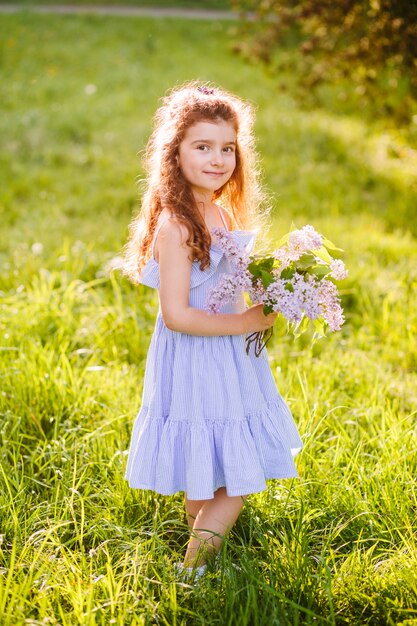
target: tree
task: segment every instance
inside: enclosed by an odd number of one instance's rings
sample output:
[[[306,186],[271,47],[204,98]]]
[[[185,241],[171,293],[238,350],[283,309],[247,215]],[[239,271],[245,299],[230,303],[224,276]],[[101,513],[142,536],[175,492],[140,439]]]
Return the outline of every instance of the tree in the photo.
[[[383,113],[392,114],[401,122],[408,122],[417,101],[417,0],[260,0],[234,0],[233,6],[244,14],[252,11],[256,17],[249,48],[240,43],[237,47],[240,51],[254,56],[269,64],[276,63],[274,70],[288,69],[288,59],[275,61],[276,53],[291,32],[296,38],[297,55],[289,62],[296,65],[304,91],[314,92],[316,87],[324,83],[335,83],[348,79],[356,84],[356,92],[369,101],[377,98]]]

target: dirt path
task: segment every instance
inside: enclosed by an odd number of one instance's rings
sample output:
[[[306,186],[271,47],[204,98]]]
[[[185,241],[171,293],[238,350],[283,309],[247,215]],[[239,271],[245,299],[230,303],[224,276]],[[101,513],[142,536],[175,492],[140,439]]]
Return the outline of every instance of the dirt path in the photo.
[[[238,19],[238,15],[231,11],[210,10],[202,9],[192,9],[169,7],[156,7],[106,6],[84,5],[86,6],[66,5],[34,5],[0,4],[0,13],[13,13],[22,11],[45,14],[47,13],[62,14],[89,14],[108,15],[127,16],[171,18],[180,18],[194,20],[234,20]]]

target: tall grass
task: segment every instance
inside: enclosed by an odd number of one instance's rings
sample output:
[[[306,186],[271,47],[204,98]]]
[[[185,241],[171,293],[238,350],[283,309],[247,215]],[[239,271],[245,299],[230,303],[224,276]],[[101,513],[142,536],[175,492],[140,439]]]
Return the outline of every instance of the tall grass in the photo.
[[[400,144],[395,132],[357,118],[300,109],[290,94],[276,91],[274,80],[232,54],[233,26],[213,23],[84,17],[45,17],[22,15],[1,17],[3,72],[10,78],[3,87],[0,129],[4,144],[0,172],[1,222],[0,411],[1,427],[0,506],[0,614],[4,626],[25,624],[240,625],[356,624],[413,626],[417,622],[416,475],[416,305],[415,174],[411,147],[393,153],[386,146]],[[210,572],[196,588],[176,580],[173,563],[181,559],[188,536],[181,494],[168,497],[129,489],[123,477],[132,422],[140,404],[145,360],[157,305],[156,295],[142,286],[134,288],[112,270],[112,259],[121,252],[130,215],[137,203],[135,180],[140,173],[137,155],[149,132],[152,112],[167,87],[193,77],[215,81],[258,103],[258,142],[274,207],[270,236],[273,241],[294,223],[311,223],[346,250],[345,261],[351,272],[342,289],[347,321],[341,332],[310,347],[306,338],[293,342],[277,327],[269,356],[277,384],[291,407],[306,445],[297,462],[301,479],[269,482],[266,492],[252,495],[224,546],[220,571]]]

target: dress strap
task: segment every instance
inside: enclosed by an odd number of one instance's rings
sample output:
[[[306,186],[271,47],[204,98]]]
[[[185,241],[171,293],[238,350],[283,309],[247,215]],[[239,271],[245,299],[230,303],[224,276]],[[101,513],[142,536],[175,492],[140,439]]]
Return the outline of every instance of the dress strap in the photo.
[[[217,208],[223,223],[225,228],[227,231],[229,230],[227,224],[227,223],[225,219],[222,207],[220,207],[220,205],[215,204]]]
[[[154,234],[151,251],[152,253],[152,258],[154,258],[154,251],[157,237],[161,228],[167,221],[173,217],[172,215],[168,215],[163,218],[157,227]]]

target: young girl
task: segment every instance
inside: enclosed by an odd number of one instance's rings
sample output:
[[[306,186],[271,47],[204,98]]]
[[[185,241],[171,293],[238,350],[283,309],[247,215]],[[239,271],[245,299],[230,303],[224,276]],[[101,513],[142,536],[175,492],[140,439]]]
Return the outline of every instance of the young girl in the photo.
[[[160,306],[147,358],[142,406],[134,424],[125,477],[133,488],[150,489],[167,496],[183,490],[191,535],[181,569],[185,572],[203,573],[209,556],[217,553],[227,532],[232,528],[248,495],[266,489],[266,479],[298,476],[293,459],[302,444],[290,412],[277,390],[266,356],[247,355],[245,339],[248,334],[272,327],[276,314],[264,315],[262,305],[246,307],[243,298],[233,305],[227,304],[219,314],[209,314],[205,309],[207,295],[223,273],[231,271],[229,262],[211,237],[211,229],[220,227],[230,232],[237,244],[251,250],[255,238],[251,229],[259,222],[260,191],[252,137],[253,115],[251,106],[223,90],[192,82],[170,92],[156,113],[154,130],[147,146],[147,185],[140,214],[130,225],[130,237],[125,249],[124,273],[134,282],[158,289]]]

